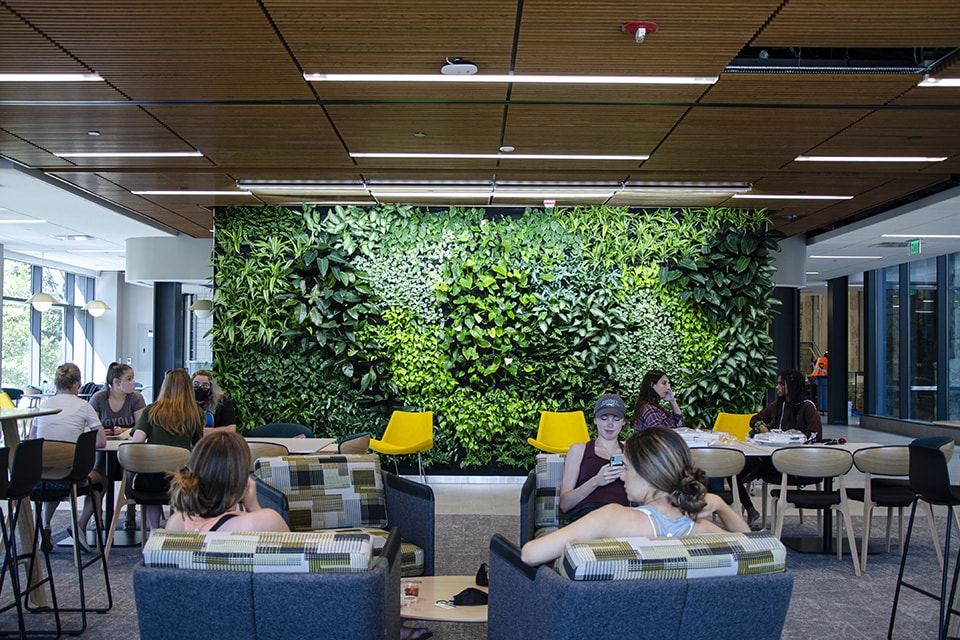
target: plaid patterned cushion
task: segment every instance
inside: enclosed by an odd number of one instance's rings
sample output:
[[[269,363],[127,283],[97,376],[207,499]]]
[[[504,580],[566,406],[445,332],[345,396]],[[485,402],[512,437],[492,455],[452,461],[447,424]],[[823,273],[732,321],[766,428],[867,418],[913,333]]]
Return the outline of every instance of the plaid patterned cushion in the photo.
[[[367,527],[384,528],[387,524],[387,514],[378,455],[361,455],[299,456],[261,458],[256,461],[254,473],[262,480],[285,494],[289,502],[289,525],[292,531]]]
[[[148,567],[198,569],[262,573],[354,573],[366,571],[371,566],[372,542],[370,534],[359,532],[270,533],[266,532],[176,532],[159,529],[153,532],[143,549],[143,564]]]
[[[768,532],[736,533],[722,533],[666,538],[648,538],[644,537],[572,541],[566,545],[561,573],[571,579],[587,581],[614,580],[687,579],[718,576],[783,572],[785,568],[786,552],[782,542]]]
[[[401,540],[401,577],[411,577],[423,575],[424,569],[425,555],[422,548],[412,543]],[[339,529],[337,533],[346,533],[351,532],[369,534],[371,538],[373,556],[378,558],[386,542],[389,532],[383,529],[367,528],[359,529]]]
[[[542,527],[556,527],[561,525],[561,513],[559,505],[560,488],[563,474],[565,455],[561,454],[538,454],[536,460],[535,524],[538,529]]]

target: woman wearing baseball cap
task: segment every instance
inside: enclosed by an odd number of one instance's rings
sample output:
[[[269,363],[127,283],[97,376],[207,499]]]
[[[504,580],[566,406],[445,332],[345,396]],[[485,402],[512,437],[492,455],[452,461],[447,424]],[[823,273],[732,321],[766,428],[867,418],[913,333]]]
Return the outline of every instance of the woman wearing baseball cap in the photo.
[[[566,514],[570,523],[588,513],[607,504],[629,504],[621,477],[623,470],[622,458],[623,446],[619,436],[625,423],[625,404],[617,394],[604,394],[596,401],[593,421],[597,431],[596,440],[571,445],[564,464],[564,473],[561,484],[559,506]]]

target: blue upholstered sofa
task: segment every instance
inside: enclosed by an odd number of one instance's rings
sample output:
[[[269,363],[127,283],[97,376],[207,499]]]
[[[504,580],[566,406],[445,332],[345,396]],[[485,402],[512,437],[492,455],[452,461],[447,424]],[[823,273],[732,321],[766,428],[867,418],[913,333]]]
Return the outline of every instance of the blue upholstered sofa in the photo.
[[[283,516],[292,531],[342,530],[351,529],[374,534],[375,555],[393,527],[398,527],[401,538],[402,576],[434,575],[435,502],[432,488],[381,469],[377,454],[347,455],[334,454],[261,458],[254,463],[254,474],[261,506],[275,509]]]
[[[669,538],[580,541],[569,544],[559,572],[550,566],[529,567],[521,561],[518,547],[498,534],[490,541],[488,640],[524,639],[603,638],[710,640],[779,640],[792,592],[793,576],[785,571],[785,551],[779,541],[765,532]]]
[[[175,533],[162,530],[154,531],[144,548],[144,563],[134,568],[132,576],[141,640],[211,640],[218,637],[234,640],[354,639],[365,640],[397,640],[400,632],[400,580],[399,535],[395,528],[389,533],[378,557],[373,555],[371,535],[360,533],[266,533],[230,532]]]

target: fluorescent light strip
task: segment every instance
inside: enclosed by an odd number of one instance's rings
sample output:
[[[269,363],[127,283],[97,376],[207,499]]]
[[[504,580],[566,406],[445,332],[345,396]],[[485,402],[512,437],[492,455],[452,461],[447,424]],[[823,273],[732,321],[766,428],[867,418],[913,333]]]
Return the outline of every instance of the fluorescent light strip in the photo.
[[[923,87],[960,87],[960,78],[938,78],[926,77],[916,86]]]
[[[881,237],[887,238],[926,239],[960,239],[960,235],[947,235],[925,234],[881,234]]]
[[[0,219],[0,224],[37,224],[46,223],[47,221],[43,219]]]
[[[78,152],[56,153],[53,155],[63,158],[162,158],[185,157],[203,157],[203,153],[198,151],[192,151],[188,152]]]
[[[786,200],[848,200],[853,198],[853,196],[814,195],[800,195],[778,194],[734,194],[732,198],[751,199],[763,199]]]
[[[850,259],[854,260],[869,259],[882,259],[884,256],[879,256],[863,255],[859,256],[837,255],[812,255],[808,258],[817,259]]]
[[[248,196],[253,194],[248,191],[228,190],[216,191],[184,190],[148,190],[144,191],[131,191],[133,195],[168,196],[179,196],[183,195],[190,196],[196,196],[200,195],[205,196]]]
[[[593,189],[565,190],[561,188],[556,189],[536,190],[523,191],[525,190],[496,190],[492,195],[496,198],[512,199],[535,198],[539,199],[544,198],[548,199],[557,198],[592,198],[597,197],[608,198],[613,196],[615,190],[607,189]]]
[[[0,82],[76,82],[103,81],[104,79],[95,73],[88,73],[84,74],[76,73],[0,73]]]
[[[795,158],[795,161],[802,162],[938,162],[946,160],[948,157],[930,157],[908,156],[814,156],[800,155]]]
[[[66,249],[65,251],[69,253],[125,253],[125,249]]]
[[[491,191],[410,191],[404,190],[396,191],[371,189],[370,195],[376,198],[399,198],[406,197],[429,198],[487,198],[495,194]]]
[[[576,160],[641,161],[649,159],[650,155],[581,155],[559,154],[510,154],[492,153],[488,154],[480,153],[410,153],[390,152],[378,153],[349,153],[352,158],[392,158],[415,159],[485,159],[508,160]]]
[[[263,183],[245,182],[241,181],[236,184],[241,189],[245,189],[253,191],[321,191],[328,192],[361,191],[366,192],[366,187],[361,184],[350,184],[346,185],[336,184],[296,183]]]
[[[310,82],[448,82],[471,83],[529,83],[552,84],[659,84],[682,85],[713,85],[719,80],[718,76],[691,77],[669,76],[621,76],[537,75],[484,74],[468,75],[422,74],[337,74],[303,73],[304,79]]]
[[[805,272],[805,275],[819,275],[820,272],[814,271],[809,271]]]

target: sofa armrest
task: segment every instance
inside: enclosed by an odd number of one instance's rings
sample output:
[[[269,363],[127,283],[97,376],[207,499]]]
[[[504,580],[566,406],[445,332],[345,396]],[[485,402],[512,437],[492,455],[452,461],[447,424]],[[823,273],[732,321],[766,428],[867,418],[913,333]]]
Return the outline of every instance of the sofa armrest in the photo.
[[[271,486],[256,476],[253,476],[255,482],[257,493],[257,500],[262,508],[271,508],[278,512],[284,520],[289,525],[289,512],[290,512],[288,499],[283,492]]]
[[[536,527],[536,470],[531,470],[528,475],[522,487],[520,494],[520,545],[521,547],[535,537]]]
[[[382,469],[387,512],[387,529],[398,528],[403,539],[420,547],[424,552],[424,575],[434,576],[435,534],[435,499],[432,489],[428,486],[396,475]]]

